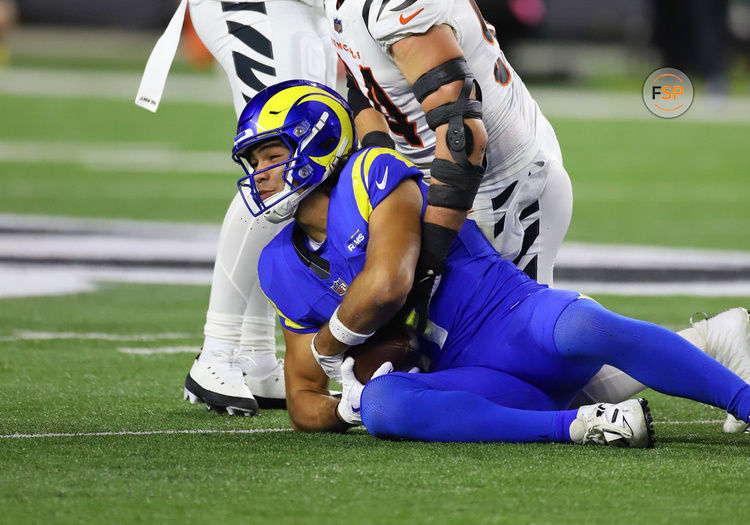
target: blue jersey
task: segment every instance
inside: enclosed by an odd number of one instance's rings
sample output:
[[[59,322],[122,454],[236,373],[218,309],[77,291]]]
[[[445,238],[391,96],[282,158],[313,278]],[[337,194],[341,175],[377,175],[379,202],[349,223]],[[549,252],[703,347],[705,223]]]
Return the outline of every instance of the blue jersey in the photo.
[[[364,266],[369,235],[368,223],[371,212],[405,179],[416,179],[420,185],[424,198],[427,186],[421,180],[421,173],[414,165],[394,151],[386,148],[368,148],[354,154],[348,161],[332,191],[328,208],[326,241],[314,251],[302,230],[293,222],[283,229],[262,251],[258,270],[261,288],[278,313],[283,327],[293,332],[304,333],[315,332],[328,321],[354,279]],[[473,221],[467,220],[451,246],[441,280],[430,305],[430,323],[421,347],[431,358],[434,370],[460,364],[463,350],[480,327],[499,322],[521,301],[537,290],[547,288],[532,280],[496,252]]]

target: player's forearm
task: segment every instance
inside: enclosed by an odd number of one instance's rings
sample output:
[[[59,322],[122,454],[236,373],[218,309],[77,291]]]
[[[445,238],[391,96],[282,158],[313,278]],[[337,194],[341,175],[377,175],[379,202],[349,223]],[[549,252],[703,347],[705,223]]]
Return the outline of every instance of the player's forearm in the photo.
[[[436,224],[456,231],[460,230],[467,215],[466,210],[445,207],[428,204],[424,218],[425,222]],[[475,119],[465,119],[464,123],[470,130],[471,143],[466,152],[470,163],[476,166],[482,165],[488,138],[486,130],[481,120]],[[453,163],[455,162],[448,145],[446,138],[448,124],[443,124],[436,129],[436,140],[435,159],[441,159]],[[451,85],[450,89],[446,88],[444,92],[437,91],[424,101],[423,106],[426,112],[442,103],[450,102],[456,98],[455,86]],[[437,186],[445,184],[433,178],[430,184]]]
[[[369,132],[378,131],[388,133],[388,127],[384,116],[380,112],[373,108],[367,108],[358,113],[354,120],[357,133],[360,139],[367,135]]]
[[[287,394],[288,413],[294,430],[311,433],[322,432],[340,432],[352,427],[338,418],[336,414],[339,399],[331,396],[311,391],[296,391]]]
[[[328,322],[322,326],[314,340],[316,351],[319,355],[336,356],[352,345],[359,344],[390,320],[403,307],[414,280],[414,273],[421,240],[420,213],[422,205],[422,194],[417,183],[410,179],[402,181],[374,210],[369,219],[369,237],[364,268],[352,283],[337,310]]]
[[[436,133],[435,159],[432,165],[432,179],[424,221],[457,232],[463,224],[467,211],[471,208],[481,174],[480,170],[488,137],[481,119],[481,105],[477,100],[479,95],[473,75],[469,69],[462,50],[451,27],[438,24],[425,33],[407,37],[393,44],[391,52],[396,64],[413,89],[430,126]],[[446,251],[450,243],[449,235],[445,235],[445,241],[438,251]],[[424,239],[426,245],[435,244],[428,231]]]
[[[360,141],[361,148],[374,147],[382,147],[395,149],[395,143],[389,132],[387,123],[383,115],[375,109],[370,108],[360,113],[355,119],[355,125]]]
[[[398,312],[405,302],[413,280],[413,269],[403,264],[396,264],[375,268],[365,268],[353,282],[337,312],[338,319],[351,331],[361,334],[370,334],[385,324]],[[323,355],[337,355],[350,347],[337,339],[331,334],[329,324],[325,324],[317,334],[315,341],[317,351]]]

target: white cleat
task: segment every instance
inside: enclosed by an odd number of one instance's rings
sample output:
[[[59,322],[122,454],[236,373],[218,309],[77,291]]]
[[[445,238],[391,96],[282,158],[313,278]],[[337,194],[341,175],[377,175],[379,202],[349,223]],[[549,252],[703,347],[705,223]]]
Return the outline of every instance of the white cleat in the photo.
[[[693,327],[705,341],[705,352],[741,378],[746,382],[750,383],[750,320],[747,309],[737,307],[719,313],[713,316],[699,320],[695,318],[700,314],[694,314],[690,320]],[[728,414],[723,426],[724,433],[737,433],[744,432],[748,427],[748,423],[739,420],[730,414]]]
[[[188,401],[192,404],[197,404],[201,402],[201,400],[195,395],[186,388],[184,388],[183,397],[184,400]]]
[[[745,422],[738,419],[728,412],[722,428],[725,433],[737,433],[748,432],[748,423]]]
[[[228,406],[226,409],[227,414],[231,416],[237,415],[241,416],[245,416],[249,417],[253,415],[253,414],[242,408]]]
[[[268,374],[259,378],[253,375],[252,358],[240,360],[240,366],[245,374],[245,382],[247,386],[253,394],[261,408],[286,408],[286,403],[284,371],[284,360],[279,358],[277,367]]]
[[[654,433],[651,415],[646,399],[637,398],[615,404],[603,403],[583,406],[578,409],[577,418],[571,423],[569,432],[572,440],[576,443],[583,444],[591,443],[611,446],[637,448],[651,448],[654,443]]]
[[[253,395],[245,383],[242,370],[238,364],[238,350],[227,352],[204,350],[195,360],[185,380],[184,391],[184,398],[192,403],[205,402],[208,411],[226,412],[230,415],[240,414],[250,416],[254,415],[258,409],[258,404]]]

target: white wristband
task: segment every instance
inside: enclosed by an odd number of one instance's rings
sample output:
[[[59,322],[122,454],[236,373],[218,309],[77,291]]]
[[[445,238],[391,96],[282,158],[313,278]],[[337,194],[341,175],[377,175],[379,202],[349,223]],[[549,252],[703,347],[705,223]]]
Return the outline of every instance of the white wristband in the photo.
[[[343,344],[350,346],[354,346],[362,343],[375,333],[363,334],[352,331],[341,322],[337,314],[339,307],[337,307],[333,313],[329,321],[329,329],[334,338]]]
[[[311,341],[311,350],[314,357],[329,378],[333,379],[341,384],[341,365],[344,360],[344,352],[333,356],[322,355],[318,353],[315,347],[315,340],[316,334]]]

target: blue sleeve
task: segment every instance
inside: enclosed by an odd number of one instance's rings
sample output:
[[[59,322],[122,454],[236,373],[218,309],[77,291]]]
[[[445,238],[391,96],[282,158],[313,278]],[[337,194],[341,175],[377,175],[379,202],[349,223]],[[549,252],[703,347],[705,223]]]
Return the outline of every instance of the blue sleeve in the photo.
[[[366,179],[366,185],[372,209],[376,208],[378,204],[394,190],[403,180],[410,179],[420,180],[422,176],[421,172],[415,165],[395,151],[387,148],[372,148],[364,157],[362,161],[364,164],[363,175]]]

